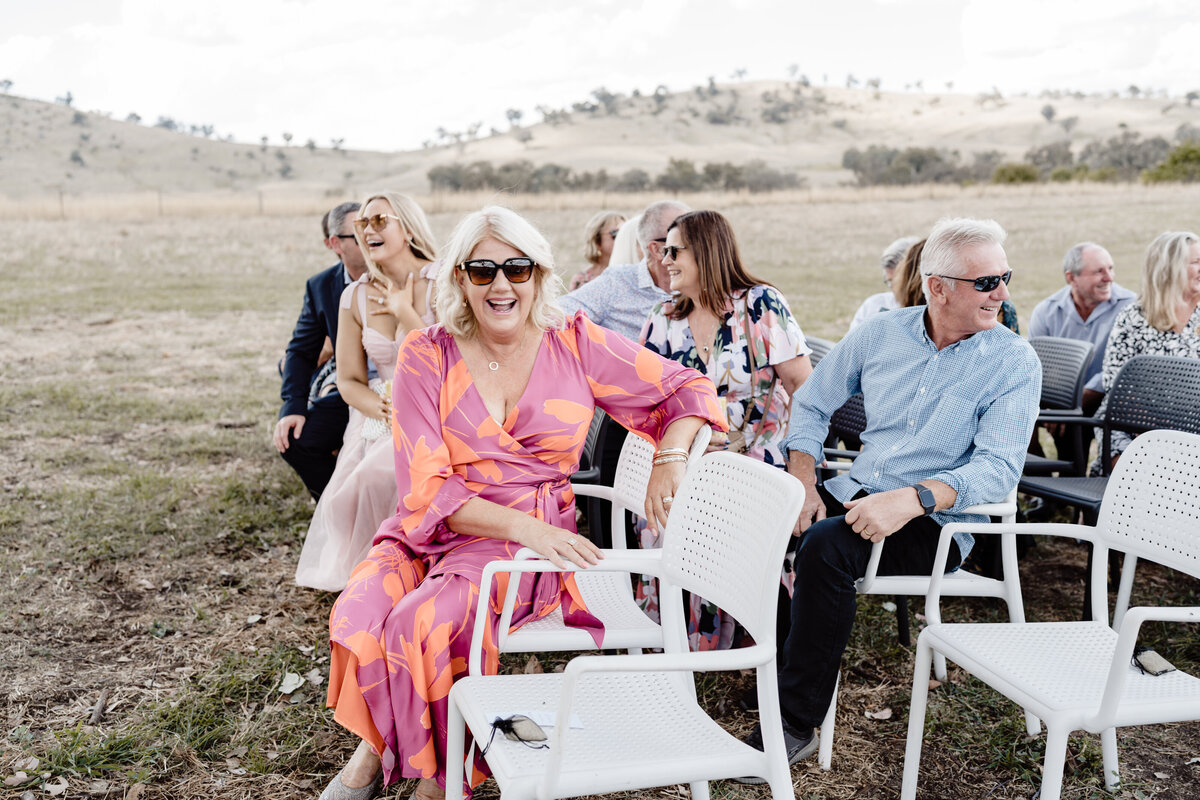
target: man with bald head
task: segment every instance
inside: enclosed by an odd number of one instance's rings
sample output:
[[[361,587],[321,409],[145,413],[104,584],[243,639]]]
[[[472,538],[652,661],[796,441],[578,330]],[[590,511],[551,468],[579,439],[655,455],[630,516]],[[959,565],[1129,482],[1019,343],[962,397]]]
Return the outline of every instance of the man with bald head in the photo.
[[[1063,261],[1063,271],[1067,285],[1037,305],[1030,318],[1030,337],[1047,336],[1077,339],[1092,342],[1095,349],[1086,373],[1082,405],[1086,416],[1094,413],[1104,395],[1101,379],[1101,369],[1109,335],[1119,311],[1136,297],[1135,293],[1116,284],[1113,259],[1105,248],[1093,242],[1082,242],[1069,249]]]

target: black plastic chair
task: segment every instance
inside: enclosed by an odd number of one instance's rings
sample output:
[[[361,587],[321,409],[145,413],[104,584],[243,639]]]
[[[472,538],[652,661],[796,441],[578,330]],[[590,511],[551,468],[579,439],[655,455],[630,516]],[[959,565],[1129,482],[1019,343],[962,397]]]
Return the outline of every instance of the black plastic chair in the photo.
[[[1085,417],[1069,413],[1041,415],[1043,420],[1077,425],[1100,426],[1104,432],[1099,448],[1103,477],[1023,477],[1018,486],[1019,492],[1072,505],[1082,510],[1087,524],[1094,525],[1112,465],[1112,433],[1119,431],[1135,436],[1150,430],[1167,429],[1200,434],[1200,360],[1167,356],[1141,355],[1133,358],[1122,367],[1107,395],[1105,412],[1103,418]]]
[[[1112,433],[1119,431],[1135,436],[1151,430],[1164,429],[1200,434],[1200,360],[1168,356],[1142,355],[1133,358],[1122,367],[1106,397],[1105,412],[1103,418],[1087,418],[1067,413],[1056,419],[1053,415],[1043,415],[1047,420],[1075,425],[1100,425],[1103,432],[1099,450],[1103,475],[1099,477],[1023,477],[1018,486],[1019,492],[1080,508],[1086,525],[1096,526],[1100,507],[1112,468]],[[1118,554],[1110,550],[1110,570],[1119,569]],[[1084,615],[1090,615],[1089,593],[1085,594]]]
[[[1056,412],[1056,417],[1068,412],[1082,417],[1081,403],[1085,374],[1092,359],[1094,345],[1088,341],[1055,337],[1034,337],[1029,340],[1042,365],[1042,387],[1040,407],[1043,411]],[[1059,437],[1056,441],[1060,449],[1055,460],[1032,452],[1027,456],[1024,471],[1025,475],[1043,476],[1058,473],[1065,475],[1083,476],[1086,469],[1086,457],[1091,438],[1090,428],[1071,425],[1066,436]],[[1070,453],[1062,452],[1069,445]]]
[[[597,407],[590,424],[581,455],[579,469],[571,478],[572,482],[588,484],[603,483],[602,457],[603,453],[605,421],[611,419]],[[606,521],[609,515],[608,502],[594,498],[587,498],[582,509],[588,523],[589,539],[603,547],[610,547],[611,539],[607,537],[608,531]]]

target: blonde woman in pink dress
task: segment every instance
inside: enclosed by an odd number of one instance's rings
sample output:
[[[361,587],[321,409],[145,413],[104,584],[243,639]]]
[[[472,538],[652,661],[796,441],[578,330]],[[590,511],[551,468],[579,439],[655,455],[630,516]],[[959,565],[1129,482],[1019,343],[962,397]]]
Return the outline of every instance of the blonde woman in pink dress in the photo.
[[[343,291],[336,348],[338,389],[350,408],[349,420],[334,472],[315,510],[298,563],[296,579],[297,584],[335,592],[344,588],[352,569],[365,557],[380,523],[396,512],[397,497],[391,441],[387,426],[391,408],[386,385],[394,373],[399,346],[406,333],[434,322],[426,292],[436,253],[432,232],[421,208],[408,197],[393,192],[368,196],[354,225],[356,238],[365,258],[369,273]]]
[[[507,209],[492,207],[468,216],[456,228],[437,279],[438,325],[409,334],[401,348],[394,382],[393,437],[400,510],[381,526],[369,555],[355,570],[329,617],[332,652],[328,704],[336,709],[334,719],[361,740],[354,756],[321,795],[326,800],[363,800],[400,778],[421,778],[415,793],[421,800],[443,797],[446,758],[466,755],[445,753],[446,696],[453,682],[465,673],[477,602],[489,602],[494,610],[508,585],[502,579],[489,599],[477,596],[484,565],[528,547],[558,564],[592,565],[602,554],[575,530],[574,496],[570,486],[595,407],[656,444],[664,459],[651,473],[644,513],[662,526],[683,475],[686,448],[702,424],[725,425],[711,382],[697,372],[660,357],[579,314],[566,320],[554,301],[561,288],[548,242],[525,220]],[[586,629],[601,646],[604,629],[588,611],[569,575],[543,574],[522,576],[513,627],[562,607],[567,624]],[[485,671],[497,671],[496,617],[484,635]],[[467,781],[474,787],[485,777],[479,761]]]

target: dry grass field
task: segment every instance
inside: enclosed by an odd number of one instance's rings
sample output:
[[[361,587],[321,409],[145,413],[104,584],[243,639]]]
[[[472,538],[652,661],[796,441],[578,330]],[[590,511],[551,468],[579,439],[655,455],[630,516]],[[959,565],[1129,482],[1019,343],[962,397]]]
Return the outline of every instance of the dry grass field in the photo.
[[[0,693],[0,778],[25,771],[30,782],[0,787],[0,797],[191,798],[314,798],[348,755],[351,743],[322,707],[328,663],[325,620],[334,595],[295,588],[291,577],[312,508],[299,482],[268,444],[278,405],[277,362],[291,332],[307,276],[331,262],[319,243],[318,213],[258,214],[253,210],[158,215],[109,209],[94,219],[6,219],[0,274]],[[1060,286],[1060,256],[1075,240],[1092,238],[1109,245],[1122,283],[1136,289],[1143,247],[1163,229],[1200,229],[1196,189],[1097,188],[1082,192],[1042,187],[1007,191],[988,189],[695,198],[695,204],[722,209],[733,220],[752,270],[783,288],[806,333],[837,339],[863,296],[882,290],[877,254],[894,236],[924,232],[945,213],[993,216],[1008,228],[1013,297],[1024,323],[1035,302]],[[866,598],[845,664],[833,771],[803,765],[794,770],[797,795],[807,798],[893,798],[898,791],[912,662],[879,598]],[[1042,741],[1025,741],[1018,713],[979,684],[958,674],[932,700],[922,797],[1028,798],[1037,787]],[[1126,797],[1191,798],[1200,779],[1200,724],[1133,729],[1120,735]],[[1042,543],[1023,561],[1031,619],[1075,615],[1083,579],[1083,554],[1070,545]],[[596,204],[550,197],[540,209],[521,204],[553,242],[565,277],[581,264],[579,231]],[[1065,798],[1103,796],[1098,741],[1072,738]],[[702,682],[701,696],[737,732],[752,723],[732,702],[747,680],[735,674]],[[1200,605],[1194,580],[1150,572],[1154,597]],[[1200,667],[1200,641],[1179,634],[1160,645],[1177,666]],[[435,231],[445,237],[464,208],[481,198],[433,202]],[[949,606],[951,618],[996,619],[998,611],[987,603]],[[765,791],[717,782],[716,798],[758,798]],[[286,696],[278,688],[288,671],[308,677],[309,685]],[[888,720],[867,719],[864,710],[893,709]],[[401,784],[387,796],[405,798],[411,787]]]

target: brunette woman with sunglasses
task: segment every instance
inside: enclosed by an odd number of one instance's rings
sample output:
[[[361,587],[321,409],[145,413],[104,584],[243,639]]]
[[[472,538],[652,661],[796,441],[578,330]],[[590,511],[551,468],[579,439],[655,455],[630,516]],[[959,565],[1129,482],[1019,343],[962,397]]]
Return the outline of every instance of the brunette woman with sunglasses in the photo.
[[[568,290],[573,291],[599,275],[609,265],[618,233],[626,218],[622,214],[610,211],[601,211],[594,215],[585,226],[585,256],[588,266],[573,277]]]
[[[641,336],[647,349],[707,374],[725,406],[730,434],[714,433],[710,449],[731,449],[786,469],[786,458],[777,444],[786,432],[788,399],[812,371],[808,345],[781,292],[744,269],[733,228],[724,216],[714,211],[693,211],[680,216],[669,227],[662,257],[675,298],[652,309]],[[733,644],[734,622],[698,597],[693,596],[689,632],[693,649],[727,648]],[[642,599],[649,608],[657,604],[649,586],[642,589]],[[657,546],[657,538],[643,534],[643,546]]]
[[[697,372],[661,358],[578,314],[568,320],[554,302],[561,288],[548,242],[527,221],[508,209],[492,207],[465,217],[453,235],[437,278],[436,309],[440,324],[410,333],[399,352],[393,414],[398,513],[381,525],[368,559],[357,567],[329,617],[332,651],[328,704],[336,708],[335,719],[363,740],[351,760],[330,785],[323,797],[364,799],[399,778],[422,778],[414,794],[423,800],[443,795],[446,758],[463,758],[465,753],[446,754],[446,695],[452,682],[465,672],[477,603],[499,604],[499,588],[488,598],[478,597],[481,572],[493,560],[510,558],[527,546],[560,566],[597,564],[601,551],[575,531],[575,505],[568,478],[575,472],[595,407],[601,408],[620,423],[659,444],[650,479],[645,513],[661,526],[682,478],[688,445],[703,424],[725,425],[712,384]],[[580,604],[572,575],[544,573],[521,580],[514,626],[562,608],[566,624],[585,629],[601,644],[601,624]],[[485,672],[498,670],[496,616],[485,640]],[[472,784],[482,779],[483,761],[477,761]]]
[[[391,385],[400,343],[408,332],[434,322],[426,295],[435,271],[436,251],[428,221],[419,206],[405,195],[387,192],[368,196],[354,222],[355,238],[365,257],[368,273],[345,289],[341,299],[336,347],[337,386],[351,413],[333,475],[314,512],[297,567],[297,584],[335,592],[344,588],[353,568],[365,557],[380,523],[395,512],[397,497],[389,424],[391,416]]]

